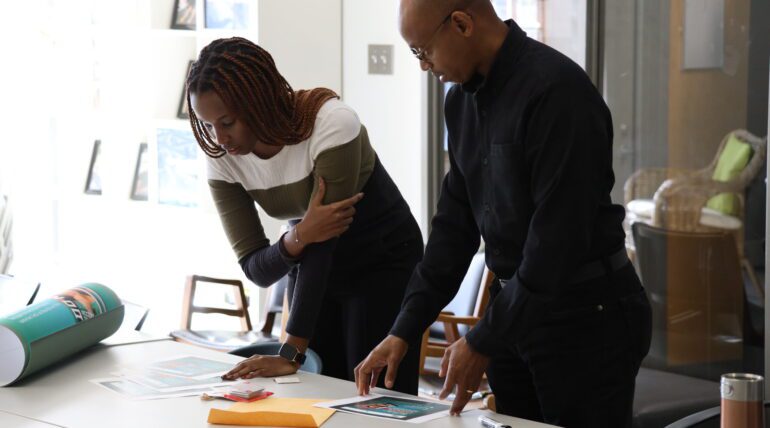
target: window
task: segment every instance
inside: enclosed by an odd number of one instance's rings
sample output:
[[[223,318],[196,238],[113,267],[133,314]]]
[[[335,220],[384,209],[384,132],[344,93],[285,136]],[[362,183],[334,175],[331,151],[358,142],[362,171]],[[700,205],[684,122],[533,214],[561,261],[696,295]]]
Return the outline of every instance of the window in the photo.
[[[614,123],[614,170],[617,179],[612,199],[626,205],[627,246],[634,259],[653,306],[653,344],[644,366],[717,381],[723,373],[733,371],[763,374],[766,171],[764,165],[768,110],[768,59],[770,55],[770,9],[760,1],[688,0],[673,2],[606,1],[604,19],[602,92],[611,110]]]

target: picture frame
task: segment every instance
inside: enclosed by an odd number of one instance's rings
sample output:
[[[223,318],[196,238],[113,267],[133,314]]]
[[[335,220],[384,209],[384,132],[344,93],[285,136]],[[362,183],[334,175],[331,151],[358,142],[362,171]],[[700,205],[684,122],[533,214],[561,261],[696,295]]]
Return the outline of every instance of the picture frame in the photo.
[[[90,163],[84,191],[85,194],[102,195],[102,185],[99,165],[100,165],[101,140],[98,139],[94,141]]]
[[[257,6],[255,2],[248,0],[204,0],[204,27],[208,29],[218,29],[247,30],[253,28],[253,24],[256,20],[254,15]]]
[[[149,183],[149,172],[148,147],[147,143],[141,143],[139,147],[136,164],[130,195],[130,199],[138,201],[148,201],[149,197],[148,193]]]
[[[204,189],[205,165],[199,155],[200,150],[190,127],[179,124],[170,124],[156,127],[153,132],[151,144],[155,162],[154,177],[150,189],[156,189],[157,204],[193,208],[200,206]]]
[[[174,0],[174,5],[171,26],[172,29],[192,30],[196,30],[196,0]]]
[[[182,88],[181,95],[178,107],[177,116],[180,119],[189,119],[189,113],[186,94],[187,96],[186,82],[191,70],[194,60],[189,60],[183,82]]]

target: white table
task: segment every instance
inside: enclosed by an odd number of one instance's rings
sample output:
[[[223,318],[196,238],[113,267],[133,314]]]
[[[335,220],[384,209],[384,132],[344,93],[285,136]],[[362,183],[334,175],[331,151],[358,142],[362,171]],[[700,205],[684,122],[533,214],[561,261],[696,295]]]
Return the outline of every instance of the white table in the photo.
[[[186,354],[196,355],[235,363],[242,358],[170,341],[162,341],[117,346],[97,346],[53,367],[36,374],[10,387],[0,388],[0,412],[6,412],[3,417],[16,417],[28,427],[44,427],[44,423],[72,428],[106,427],[212,427],[206,422],[210,408],[228,408],[232,403],[224,400],[202,401],[197,397],[142,401],[128,400],[89,382],[90,379],[108,377],[120,366],[139,365],[160,359]],[[355,383],[308,373],[298,372],[301,383],[278,385],[269,378],[259,380],[278,397],[336,399],[356,396]],[[479,427],[478,415],[487,414],[516,428],[534,428],[551,426],[473,409],[458,417],[441,418],[419,426],[426,427]],[[326,428],[363,426],[369,428],[392,427],[408,428],[412,424],[382,420],[376,418],[338,412],[322,426]],[[380,393],[397,394],[391,391],[375,390]],[[6,424],[0,417],[0,426],[16,426]]]
[[[27,428],[54,428],[56,426],[14,414],[0,411],[0,427]]]

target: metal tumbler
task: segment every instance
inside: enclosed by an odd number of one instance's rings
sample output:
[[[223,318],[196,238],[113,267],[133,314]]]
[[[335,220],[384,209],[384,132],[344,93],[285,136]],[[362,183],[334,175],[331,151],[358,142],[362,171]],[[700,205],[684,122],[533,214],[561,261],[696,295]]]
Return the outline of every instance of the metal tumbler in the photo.
[[[728,373],[721,376],[721,428],[764,428],[764,409],[763,405],[764,393],[764,378],[758,375],[745,373]]]

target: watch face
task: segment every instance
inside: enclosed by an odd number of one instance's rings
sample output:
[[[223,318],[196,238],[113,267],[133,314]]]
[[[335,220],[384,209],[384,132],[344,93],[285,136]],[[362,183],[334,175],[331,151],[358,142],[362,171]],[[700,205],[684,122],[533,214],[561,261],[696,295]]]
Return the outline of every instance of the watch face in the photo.
[[[287,343],[283,343],[279,350],[279,356],[287,359],[294,362],[298,353],[297,349],[293,346]]]

